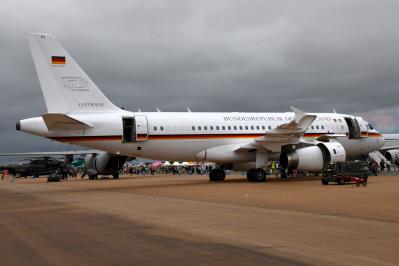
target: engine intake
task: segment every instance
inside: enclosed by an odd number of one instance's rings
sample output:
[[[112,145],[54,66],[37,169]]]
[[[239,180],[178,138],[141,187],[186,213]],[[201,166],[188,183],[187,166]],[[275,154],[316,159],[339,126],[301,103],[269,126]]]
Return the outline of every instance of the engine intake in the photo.
[[[302,148],[291,152],[285,153],[280,154],[280,162],[283,168],[294,169],[309,171],[320,171],[324,169],[330,162],[344,162],[346,159],[346,153],[344,147],[340,143],[336,142],[330,142],[326,143],[319,143],[319,145]]]
[[[397,162],[395,161],[399,159],[399,149],[396,149],[392,150],[388,150],[385,154],[386,159],[392,162]]]
[[[121,168],[125,162],[127,158],[127,156],[116,155],[106,152],[102,153],[96,154],[88,154],[85,158],[85,165],[87,172],[88,176],[93,176],[98,174],[102,174],[106,175],[109,174],[116,174]]]

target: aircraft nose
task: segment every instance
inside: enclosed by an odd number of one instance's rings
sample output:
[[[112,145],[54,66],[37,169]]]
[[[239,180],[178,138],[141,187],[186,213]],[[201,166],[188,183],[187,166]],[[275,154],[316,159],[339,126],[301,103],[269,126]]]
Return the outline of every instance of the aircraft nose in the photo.
[[[20,121],[17,121],[16,124],[16,130],[19,131],[21,130],[21,125]]]

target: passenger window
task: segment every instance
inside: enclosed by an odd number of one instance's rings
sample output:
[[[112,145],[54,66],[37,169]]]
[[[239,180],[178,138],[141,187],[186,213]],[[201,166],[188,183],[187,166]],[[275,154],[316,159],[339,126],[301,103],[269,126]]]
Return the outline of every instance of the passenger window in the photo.
[[[256,126],[256,129],[259,130],[260,129],[259,126]]]
[[[160,129],[162,131],[165,129],[163,128],[165,127],[161,126]]]
[[[314,126],[312,124],[311,129],[314,129]]]
[[[157,127],[155,125],[154,127],[154,131],[157,131]]]
[[[216,126],[216,130],[219,130],[219,126]]]
[[[210,126],[210,130],[213,130],[213,126]]]
[[[317,124],[316,129],[319,129],[319,126]]]
[[[207,126],[204,126],[204,130],[207,130]]]
[[[262,130],[265,130],[265,126],[262,126]]]
[[[254,130],[254,126],[251,126],[251,130]]]
[[[243,129],[242,126],[239,126],[239,129],[242,130]]]
[[[198,126],[198,130],[201,130],[201,126]]]
[[[232,127],[228,126],[228,130],[231,130],[231,128]]]
[[[245,129],[248,130],[248,126],[245,126]]]
[[[232,128],[235,130],[237,130],[237,127],[235,126]]]
[[[322,125],[321,128],[324,129],[324,125]]]
[[[195,126],[192,126],[192,130],[195,131]]]
[[[225,126],[222,126],[222,130],[225,130]]]
[[[269,125],[268,128],[270,131],[272,127]]]

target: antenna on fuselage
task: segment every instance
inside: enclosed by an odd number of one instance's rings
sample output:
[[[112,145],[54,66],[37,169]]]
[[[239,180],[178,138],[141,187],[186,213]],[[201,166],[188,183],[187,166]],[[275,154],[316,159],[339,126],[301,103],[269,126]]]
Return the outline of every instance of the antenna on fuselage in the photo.
[[[157,106],[156,111],[158,112],[162,112]]]
[[[142,112],[140,108],[138,108],[138,112]]]
[[[187,112],[193,112],[191,110],[187,105],[186,108]]]
[[[337,113],[334,107],[333,109],[333,113]]]

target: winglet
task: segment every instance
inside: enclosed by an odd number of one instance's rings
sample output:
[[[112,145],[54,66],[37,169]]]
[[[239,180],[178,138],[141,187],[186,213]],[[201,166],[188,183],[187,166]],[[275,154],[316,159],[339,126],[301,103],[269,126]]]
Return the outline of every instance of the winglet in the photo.
[[[307,115],[306,113],[292,106],[290,106],[291,110],[295,113],[295,122],[298,124],[301,120],[303,117]]]

